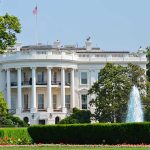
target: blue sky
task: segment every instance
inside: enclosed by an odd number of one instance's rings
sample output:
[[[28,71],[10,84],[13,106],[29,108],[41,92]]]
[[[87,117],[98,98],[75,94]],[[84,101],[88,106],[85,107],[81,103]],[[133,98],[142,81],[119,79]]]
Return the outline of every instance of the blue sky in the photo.
[[[22,42],[24,46],[30,44],[35,44],[36,40],[35,31],[36,33],[35,17],[32,13],[32,11],[35,6],[37,1],[38,7],[38,42],[45,44],[52,44],[56,39],[60,40],[63,45],[76,44],[80,46],[84,46],[85,39],[89,36],[92,38],[93,46],[97,46],[105,50],[126,50],[133,51],[137,50],[140,46],[145,47],[150,46],[150,0],[0,0],[0,15],[3,15],[7,12],[18,17],[22,25],[22,31],[20,35],[18,35],[18,42]]]

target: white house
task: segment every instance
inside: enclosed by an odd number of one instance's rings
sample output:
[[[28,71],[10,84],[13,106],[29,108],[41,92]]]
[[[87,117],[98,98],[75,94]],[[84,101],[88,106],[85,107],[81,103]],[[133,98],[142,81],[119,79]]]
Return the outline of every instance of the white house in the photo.
[[[52,45],[24,46],[20,48],[20,50],[13,49],[5,54],[0,56],[0,90],[4,93],[9,107],[9,111],[24,120],[33,124],[54,124],[68,115],[73,107],[77,107],[81,109],[88,109],[92,111],[95,109],[90,107],[88,103],[91,97],[86,95],[88,90],[91,86],[97,79],[99,70],[108,62],[116,63],[117,64],[126,65],[130,62],[138,65],[145,69],[147,61],[145,54],[141,53],[135,56],[126,51],[103,51],[99,48],[92,48],[92,42],[88,39],[85,44],[85,47],[81,48],[74,46],[70,45],[61,47],[59,40]]]

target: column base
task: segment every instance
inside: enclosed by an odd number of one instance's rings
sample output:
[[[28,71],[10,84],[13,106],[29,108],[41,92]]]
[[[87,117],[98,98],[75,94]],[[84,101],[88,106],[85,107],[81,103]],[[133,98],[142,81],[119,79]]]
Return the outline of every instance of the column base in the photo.
[[[67,113],[67,108],[66,107],[62,107],[62,111],[63,113]]]
[[[16,114],[21,114],[22,110],[22,108],[17,108],[16,110]]]
[[[36,113],[37,111],[37,109],[35,108],[31,108],[30,113]]]
[[[54,112],[53,111],[53,110],[50,106],[48,109],[47,107],[47,112],[50,113]]]

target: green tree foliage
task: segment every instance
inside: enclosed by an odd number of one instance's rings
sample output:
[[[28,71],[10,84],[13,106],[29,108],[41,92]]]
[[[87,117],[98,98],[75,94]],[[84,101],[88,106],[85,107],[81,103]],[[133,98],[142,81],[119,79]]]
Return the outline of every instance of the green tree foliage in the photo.
[[[5,100],[2,92],[0,92],[0,117],[6,116],[8,113],[7,112],[7,108],[8,110],[7,104]]]
[[[13,47],[15,44],[17,39],[16,37],[16,33],[20,33],[21,31],[21,26],[17,17],[6,14],[7,15],[1,16],[0,17],[0,53],[4,53],[8,46],[9,47]]]
[[[150,47],[145,48],[147,49],[147,58],[148,62],[146,66],[147,70],[146,75],[147,73],[148,81],[150,81]]]
[[[93,94],[97,96],[95,98],[91,100],[90,104],[95,106],[96,107],[94,115],[94,118],[100,122],[120,122],[125,121],[126,114],[127,110],[127,105],[129,98],[130,92],[133,85],[135,85],[144,91],[145,87],[143,86],[144,76],[144,71],[140,67],[136,65],[130,64],[126,67],[124,67],[120,65],[116,65],[109,63],[107,63],[104,68],[100,70],[99,74],[98,81],[96,81],[88,92],[88,94]]]
[[[91,112],[88,110],[80,110],[76,108],[73,108],[73,114],[68,117],[67,117],[59,122],[61,123],[59,124],[70,124],[85,123],[90,123],[91,121],[90,120],[91,116]]]
[[[142,97],[143,96],[147,93],[145,93],[146,89],[146,85],[145,85],[147,81],[146,80],[145,70],[140,67],[140,66],[133,64],[129,63],[128,66],[128,72],[129,76],[131,79],[132,85],[136,85],[138,88]]]
[[[12,127],[14,126],[23,127],[27,126],[27,124],[19,118],[11,115],[8,113],[8,109],[7,105],[6,100],[5,100],[2,92],[0,92],[0,127],[3,126]]]

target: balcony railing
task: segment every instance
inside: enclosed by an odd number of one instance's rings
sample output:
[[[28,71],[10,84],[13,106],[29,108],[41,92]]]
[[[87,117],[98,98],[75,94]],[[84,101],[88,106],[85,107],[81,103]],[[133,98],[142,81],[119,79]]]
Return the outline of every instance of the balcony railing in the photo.
[[[38,81],[37,80],[36,85],[47,85],[47,82],[43,81]]]
[[[32,85],[32,82],[28,81],[22,81],[22,85]]]
[[[29,108],[25,108],[21,111],[24,112],[30,112],[30,109]]]
[[[60,108],[58,109],[53,109],[54,112],[62,112],[62,109]]]
[[[38,111],[40,111],[41,113],[41,111],[45,112],[48,111],[44,108],[42,109],[38,109]]]
[[[51,81],[51,84],[54,85],[61,85],[61,81]]]
[[[71,84],[71,82],[65,82],[66,87],[67,86],[70,86]]]
[[[28,85],[32,85],[32,81],[22,81],[21,85],[25,86]],[[36,85],[47,85],[47,82],[46,81],[38,82],[40,81],[36,82]],[[61,81],[51,81],[51,84],[54,85],[61,85]],[[17,82],[11,82],[11,86],[17,86]],[[66,87],[67,86],[70,86],[71,84],[71,82],[65,82]]]
[[[11,86],[17,86],[17,82],[11,82]]]

